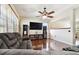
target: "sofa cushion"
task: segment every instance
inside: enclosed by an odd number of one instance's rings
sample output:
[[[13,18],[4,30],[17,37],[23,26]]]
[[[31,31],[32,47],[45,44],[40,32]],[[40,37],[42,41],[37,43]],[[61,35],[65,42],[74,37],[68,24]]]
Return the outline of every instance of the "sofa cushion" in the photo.
[[[0,39],[0,49],[8,49],[8,48],[5,43],[4,43],[2,39]]]
[[[22,44],[20,48],[21,49],[27,49],[27,42],[28,44],[27,40],[24,40],[22,43]]]
[[[2,33],[0,33],[0,38],[4,41],[8,48],[9,48],[8,44],[6,44],[10,42],[6,41],[9,39]]]
[[[1,48],[2,41],[0,38],[0,46]]]
[[[17,37],[14,37],[15,35],[13,33],[10,34],[10,33],[0,33],[0,36],[2,40],[6,43],[6,45],[8,46],[8,48],[10,48],[10,49],[15,49],[20,47],[20,44],[18,40]],[[13,37],[12,37],[13,36]]]
[[[30,46],[31,44],[31,39],[29,44],[29,42],[30,41],[26,40],[23,41],[19,33],[0,33],[0,39],[2,40],[0,44],[0,47],[3,48],[5,47],[1,47],[6,45],[8,49],[26,49],[32,47]],[[5,43],[5,44],[4,45],[4,43]]]
[[[12,33],[5,33],[5,34],[9,39],[10,40],[14,39],[15,37],[16,36]]]
[[[17,40],[21,43],[19,44],[22,44],[22,39],[20,34],[18,33],[12,33],[16,36]]]
[[[6,44],[8,47],[9,48],[12,46],[17,42],[17,38],[12,38],[11,40],[6,36],[4,35],[6,34],[2,34],[0,35],[2,39]]]
[[[31,40],[27,40],[27,49],[32,49],[32,45]]]
[[[23,40],[23,42],[20,48],[25,49],[32,49],[32,45],[31,40]]]
[[[10,40],[10,46],[12,46],[16,44],[17,42],[17,38],[13,38],[15,39]]]
[[[20,43],[17,41],[15,44],[10,47],[10,49],[19,49],[20,47]]]

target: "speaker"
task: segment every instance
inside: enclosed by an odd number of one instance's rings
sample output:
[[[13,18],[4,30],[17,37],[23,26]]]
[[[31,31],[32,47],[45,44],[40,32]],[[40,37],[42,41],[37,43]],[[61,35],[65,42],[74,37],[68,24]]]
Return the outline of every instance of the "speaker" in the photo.
[[[46,39],[47,39],[47,26],[43,26],[43,38]]]
[[[23,36],[28,35],[28,25],[23,25]]]

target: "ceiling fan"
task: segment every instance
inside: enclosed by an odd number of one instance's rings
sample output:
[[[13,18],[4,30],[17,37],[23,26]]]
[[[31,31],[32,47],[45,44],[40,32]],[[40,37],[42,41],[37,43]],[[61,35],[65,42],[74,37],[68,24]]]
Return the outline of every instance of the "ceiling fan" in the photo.
[[[52,18],[54,17],[50,15],[56,12],[54,11],[47,12],[45,7],[43,13],[42,11],[38,11],[38,13],[40,13],[42,17],[45,17]],[[38,17],[39,17],[39,16],[38,15]]]

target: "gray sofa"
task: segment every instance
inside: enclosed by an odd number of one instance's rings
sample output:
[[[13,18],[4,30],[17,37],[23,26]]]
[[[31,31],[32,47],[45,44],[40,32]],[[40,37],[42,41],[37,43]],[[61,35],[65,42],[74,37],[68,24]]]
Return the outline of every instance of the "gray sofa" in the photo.
[[[31,49],[32,47],[31,40],[27,38],[22,38],[20,34],[18,33],[0,33],[0,49]]]
[[[79,55],[79,53],[78,52],[64,51],[53,51],[55,50],[51,51],[47,51],[43,50],[45,51],[41,50],[33,50],[32,47],[31,40],[30,39],[25,37],[23,39],[19,33],[0,33],[0,55]]]

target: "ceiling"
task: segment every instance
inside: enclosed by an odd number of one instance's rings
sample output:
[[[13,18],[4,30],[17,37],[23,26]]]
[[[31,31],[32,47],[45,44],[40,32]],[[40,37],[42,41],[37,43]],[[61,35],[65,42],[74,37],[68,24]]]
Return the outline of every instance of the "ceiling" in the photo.
[[[59,18],[62,17],[61,15],[62,15],[67,12],[64,12],[66,10],[68,9],[71,8],[71,7],[74,8],[74,7],[76,8],[77,6],[79,6],[79,5],[72,5],[72,4],[14,4],[14,6],[21,17],[26,17],[26,18],[36,18],[36,16],[39,16],[40,14],[38,13],[38,11],[43,11],[43,8],[46,7],[48,12],[52,11],[52,10],[56,12],[54,14],[52,14],[54,16],[54,18],[52,18],[51,21],[52,19],[56,19],[56,18],[58,19]],[[64,12],[64,13],[63,12]]]

